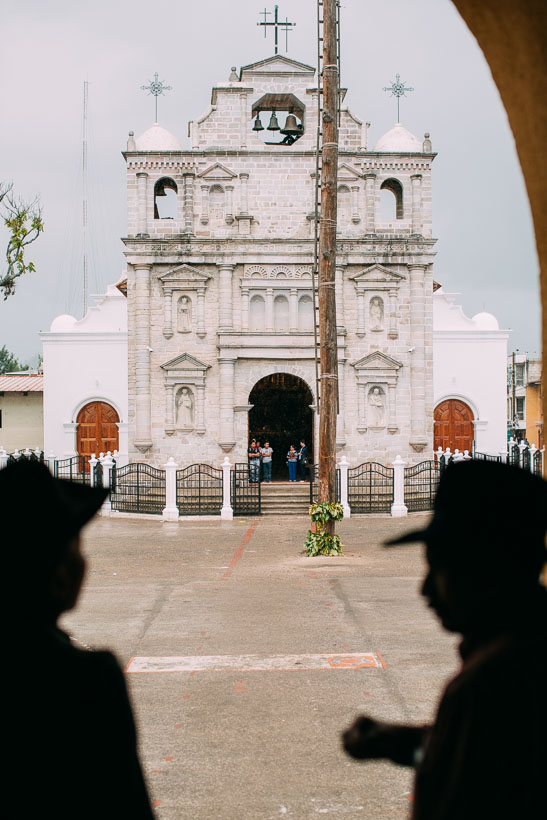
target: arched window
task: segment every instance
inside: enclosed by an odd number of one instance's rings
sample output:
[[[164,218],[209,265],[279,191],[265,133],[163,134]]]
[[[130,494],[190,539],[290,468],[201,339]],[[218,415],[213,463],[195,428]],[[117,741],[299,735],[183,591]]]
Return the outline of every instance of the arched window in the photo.
[[[275,330],[289,330],[289,304],[288,299],[284,296],[277,296],[274,301],[274,326]]]
[[[216,223],[223,221],[225,216],[225,193],[223,187],[219,185],[214,185],[210,187],[209,198],[209,209],[211,221],[218,222]]]
[[[265,302],[262,296],[255,295],[250,299],[249,314],[249,325],[251,331],[259,331],[265,329]]]
[[[157,180],[154,186],[154,219],[175,219],[178,214],[178,187],[173,179],[164,177]]]
[[[351,219],[351,196],[349,188],[345,185],[341,185],[338,189],[338,198],[337,202],[338,218],[338,224],[347,224]]]
[[[298,328],[301,330],[309,330],[313,329],[313,302],[311,296],[304,295],[299,299],[298,306]]]
[[[381,192],[380,217],[381,221],[389,221],[395,219],[404,219],[403,192],[403,188],[400,182],[395,179],[391,178],[384,181],[379,188]]]

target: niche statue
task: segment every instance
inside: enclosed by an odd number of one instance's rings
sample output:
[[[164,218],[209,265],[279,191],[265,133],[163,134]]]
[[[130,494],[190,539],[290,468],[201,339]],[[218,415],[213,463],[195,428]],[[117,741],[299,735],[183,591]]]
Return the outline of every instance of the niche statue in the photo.
[[[177,427],[185,429],[192,429],[194,426],[194,403],[192,393],[188,387],[183,387],[178,392],[176,398],[176,423]]]
[[[182,296],[179,300],[177,314],[177,329],[179,333],[187,333],[191,331],[192,306],[191,299],[187,296]]]
[[[380,388],[375,387],[370,391],[368,400],[370,417],[369,424],[370,427],[381,427],[385,426],[384,417],[385,413],[384,396]]]
[[[379,331],[383,329],[383,317],[384,313],[382,300],[378,297],[374,297],[370,303],[370,329],[373,331]]]

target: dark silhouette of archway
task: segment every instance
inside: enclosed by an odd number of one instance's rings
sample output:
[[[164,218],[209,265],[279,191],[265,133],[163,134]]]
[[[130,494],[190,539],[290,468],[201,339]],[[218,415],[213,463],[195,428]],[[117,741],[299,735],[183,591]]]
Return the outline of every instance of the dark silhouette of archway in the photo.
[[[309,408],[313,401],[313,396],[307,384],[301,378],[285,373],[276,373],[263,378],[256,383],[249,396],[249,404],[254,405],[249,414],[249,441],[253,438],[259,439],[262,446],[268,440],[273,451],[272,475],[274,479],[286,480],[288,476],[286,461],[286,454],[292,443],[297,450],[301,439],[307,443],[309,461],[313,463],[313,411]]]

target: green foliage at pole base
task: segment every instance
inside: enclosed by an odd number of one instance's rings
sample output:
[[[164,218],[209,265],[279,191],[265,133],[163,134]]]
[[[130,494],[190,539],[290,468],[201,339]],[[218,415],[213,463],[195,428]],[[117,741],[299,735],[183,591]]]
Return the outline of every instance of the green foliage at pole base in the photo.
[[[322,504],[311,504],[309,514],[312,521],[316,526],[316,532],[308,531],[307,537],[305,543],[305,552],[308,557],[313,557],[319,555],[342,555],[342,544],[339,535],[331,535],[325,532],[325,526],[331,520],[338,521],[343,519],[343,508],[341,504],[337,503],[324,503]]]

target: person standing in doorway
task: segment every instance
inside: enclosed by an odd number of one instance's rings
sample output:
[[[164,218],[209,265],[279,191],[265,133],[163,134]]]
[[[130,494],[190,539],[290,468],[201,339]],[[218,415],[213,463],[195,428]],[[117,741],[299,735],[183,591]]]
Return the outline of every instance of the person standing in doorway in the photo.
[[[307,478],[308,458],[308,449],[306,445],[304,440],[300,440],[300,448],[298,452],[298,462],[300,478],[300,482],[305,482]]]
[[[298,459],[298,454],[295,449],[293,445],[290,445],[290,448],[287,454],[287,461],[289,472],[289,482],[296,482],[296,474]]]
[[[272,457],[273,451],[270,446],[268,441],[266,441],[264,446],[261,450],[262,461],[263,469],[263,481],[271,483],[272,479]]]
[[[260,479],[260,452],[257,446],[257,441],[253,438],[248,449],[249,469],[249,479],[250,483],[258,483]]]

